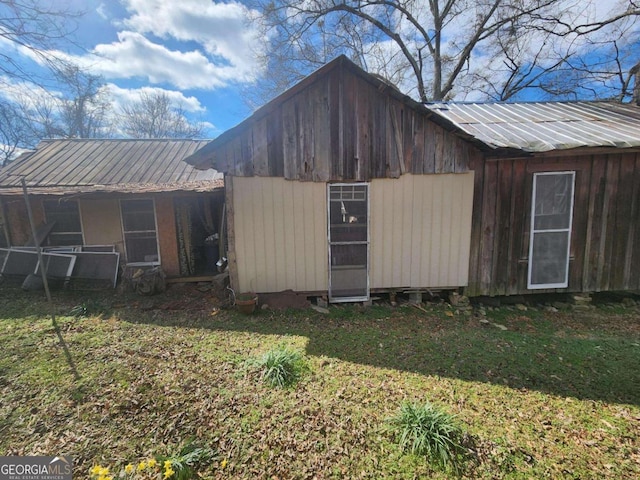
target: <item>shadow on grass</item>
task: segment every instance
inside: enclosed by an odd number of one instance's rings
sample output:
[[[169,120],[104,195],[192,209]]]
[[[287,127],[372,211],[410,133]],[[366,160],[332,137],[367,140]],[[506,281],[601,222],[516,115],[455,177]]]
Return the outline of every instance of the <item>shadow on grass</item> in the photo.
[[[267,335],[293,335],[306,337],[308,341],[306,351],[308,355],[329,357],[355,363],[468,381],[487,382],[517,389],[535,390],[556,395],[616,403],[640,404],[640,319],[631,315],[608,316],[604,311],[595,323],[571,313],[548,314],[534,310],[525,315],[514,312],[497,311],[492,321],[507,325],[508,330],[482,325],[477,319],[460,316],[448,317],[444,308],[437,305],[429,315],[407,306],[398,310],[387,307],[360,308],[356,306],[332,307],[329,315],[318,314],[312,310],[282,313],[260,312],[249,317],[229,311],[214,317],[202,314],[200,318],[190,317],[185,326],[184,317],[169,315],[156,316],[150,323],[160,325],[183,326],[225,331],[251,332]],[[148,322],[144,315],[127,318],[126,314],[122,319],[133,322]]]
[[[357,306],[331,307],[329,316],[309,310],[282,313],[263,311],[247,317],[232,311],[223,311],[212,317],[209,310],[191,308],[192,299],[181,298],[185,308],[174,310],[156,308],[167,300],[157,296],[152,300],[133,300],[134,308],[116,308],[112,312],[123,321],[167,326],[197,328],[215,331],[250,332],[266,335],[294,335],[308,338],[306,355],[330,357],[354,363],[442,377],[501,385],[516,389],[534,390],[551,394],[612,403],[640,404],[640,315],[637,308],[608,312],[600,309],[586,314],[571,312],[549,313],[538,311],[514,312],[501,309],[490,313],[489,321],[507,326],[507,331],[491,325],[481,325],[478,319],[461,316],[448,317],[444,306],[428,307],[428,314],[410,307],[396,308],[380,306],[363,309]],[[134,304],[148,301],[155,305],[150,308],[140,308]]]

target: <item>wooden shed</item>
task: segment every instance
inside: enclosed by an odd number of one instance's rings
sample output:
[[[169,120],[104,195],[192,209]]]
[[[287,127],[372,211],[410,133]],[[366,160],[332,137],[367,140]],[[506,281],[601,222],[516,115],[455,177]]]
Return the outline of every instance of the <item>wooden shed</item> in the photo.
[[[213,167],[225,173],[229,265],[233,288],[241,291],[274,292],[288,289],[315,294],[327,292],[332,302],[365,300],[375,291],[461,288],[470,296],[640,289],[640,106],[607,102],[555,102],[495,104],[419,104],[376,77],[368,74],[344,57],[340,56],[186,159],[199,168]]]
[[[228,235],[228,254],[232,287],[239,291],[274,292],[290,289],[313,294],[327,294],[332,302],[366,300],[374,291],[458,288],[468,284],[474,174],[468,166],[482,156],[473,141],[461,139],[450,122],[362,70],[344,57],[339,57],[260,109],[242,123],[221,135],[186,161],[204,168],[211,166],[224,173]]]
[[[466,290],[469,295],[505,295],[550,292],[640,291],[640,105],[604,102],[538,102],[514,104],[434,104],[429,107],[451,121],[465,133],[489,147],[482,157],[474,157],[469,166],[475,173],[473,226],[469,285]]]
[[[120,255],[120,264],[137,268],[161,266],[168,277],[200,277],[217,273],[216,264],[218,258],[213,239],[219,232],[224,197],[222,175],[212,170],[198,171],[182,160],[206,144],[208,140],[177,140],[155,139],[141,140],[59,139],[42,141],[34,151],[24,154],[0,171],[0,247],[18,247],[33,243],[22,186],[24,179],[35,222],[47,234],[42,245],[50,247],[112,246]]]

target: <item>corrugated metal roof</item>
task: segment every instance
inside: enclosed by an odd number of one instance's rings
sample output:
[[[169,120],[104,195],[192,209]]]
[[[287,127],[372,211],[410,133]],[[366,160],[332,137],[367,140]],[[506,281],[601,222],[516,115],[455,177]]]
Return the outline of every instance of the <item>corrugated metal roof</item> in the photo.
[[[223,187],[223,174],[214,170],[198,170],[182,160],[207,144],[210,140],[128,139],[66,139],[62,140],[43,140],[32,153],[24,154],[0,171],[0,193],[9,193],[21,186],[21,177],[25,179],[30,192],[59,194],[67,192],[153,192],[182,190],[191,191],[204,191]]]
[[[452,122],[463,131],[478,140],[493,148],[508,148],[522,150],[528,152],[541,152],[586,147],[606,147],[625,148],[640,147],[640,106],[610,102],[527,102],[525,103],[434,103],[426,106]]]

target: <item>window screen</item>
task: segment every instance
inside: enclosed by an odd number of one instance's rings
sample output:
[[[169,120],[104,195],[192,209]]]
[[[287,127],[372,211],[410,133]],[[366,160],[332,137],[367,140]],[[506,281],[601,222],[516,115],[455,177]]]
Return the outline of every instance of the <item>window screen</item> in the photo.
[[[568,286],[569,249],[570,245],[574,189],[575,172],[557,172],[552,173],[534,173],[529,266],[528,288],[564,288]]]
[[[150,199],[138,199],[134,200],[121,200],[121,210],[123,230],[127,263],[157,263],[159,260],[156,229],[154,202]]]
[[[55,224],[47,238],[48,245],[53,246],[60,246],[83,245],[83,236],[79,210],[77,201],[44,200],[43,206],[46,222]]]

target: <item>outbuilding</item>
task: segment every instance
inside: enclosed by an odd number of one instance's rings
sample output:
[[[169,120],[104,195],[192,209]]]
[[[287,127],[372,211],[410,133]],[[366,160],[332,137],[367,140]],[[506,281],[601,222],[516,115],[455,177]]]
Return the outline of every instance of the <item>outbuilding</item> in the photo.
[[[222,175],[214,170],[198,171],[182,160],[209,142],[205,140],[54,139],[42,141],[34,151],[24,154],[0,171],[0,247],[18,247],[34,245],[22,185],[24,180],[34,219],[42,237],[36,240],[49,250],[66,251],[105,250],[118,252],[121,267],[144,268],[161,267],[167,277],[197,278],[217,273],[217,239],[220,228],[224,196]]]
[[[459,289],[470,295],[507,295],[546,292],[584,292],[640,289],[640,107],[612,102],[555,102],[496,104],[419,104],[379,78],[367,73],[343,56],[332,61],[187,158],[187,162],[199,168],[213,168],[224,173],[229,265],[232,287],[238,291],[275,292],[289,289],[315,295],[327,295],[332,302],[368,300],[372,292]]]

